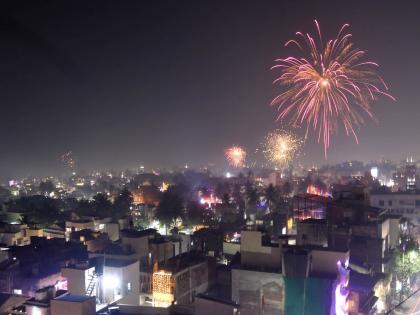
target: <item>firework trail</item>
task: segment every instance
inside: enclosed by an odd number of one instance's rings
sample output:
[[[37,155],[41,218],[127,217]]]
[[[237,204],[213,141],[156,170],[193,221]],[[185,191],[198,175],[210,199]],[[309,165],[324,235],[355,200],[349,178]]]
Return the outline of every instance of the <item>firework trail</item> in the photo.
[[[231,166],[235,167],[243,167],[244,165],[247,153],[246,152],[242,147],[238,146],[233,146],[225,150],[225,156]]]
[[[364,61],[366,52],[354,47],[351,41],[352,34],[346,33],[349,24],[343,25],[335,38],[324,42],[322,36],[318,22],[315,20],[317,32],[317,40],[309,34],[296,33],[297,38],[287,42],[284,46],[295,45],[302,55],[298,57],[291,56],[284,59],[275,59],[275,65],[270,69],[280,69],[280,74],[273,83],[278,84],[285,90],[271,101],[271,105],[278,106],[278,120],[288,118],[293,126],[306,126],[306,139],[310,126],[317,134],[318,142],[323,141],[325,158],[330,144],[330,137],[338,131],[339,125],[343,125],[347,135],[353,135],[357,144],[358,140],[356,131],[364,122],[363,115],[374,118],[370,103],[382,95],[395,100],[391,95],[386,92],[388,88],[385,82],[375,71],[379,64],[369,61]]]

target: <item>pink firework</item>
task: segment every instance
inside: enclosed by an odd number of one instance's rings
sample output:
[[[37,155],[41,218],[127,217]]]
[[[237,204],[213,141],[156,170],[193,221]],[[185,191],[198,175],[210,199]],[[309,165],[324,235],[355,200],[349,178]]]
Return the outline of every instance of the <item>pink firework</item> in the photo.
[[[351,41],[352,35],[345,32],[349,25],[343,25],[336,38],[324,42],[321,33],[318,22],[314,20],[319,37],[316,41],[310,34],[296,33],[297,38],[287,42],[284,46],[295,45],[302,55],[298,57],[291,56],[284,59],[275,59],[276,64],[270,69],[280,69],[280,76],[275,79],[273,83],[278,84],[285,90],[270,102],[278,108],[278,120],[288,119],[292,126],[306,126],[306,137],[311,126],[317,134],[318,142],[323,141],[325,157],[329,148],[331,135],[337,132],[339,126],[343,125],[347,135],[352,134],[358,144],[356,131],[364,122],[363,116],[374,118],[371,108],[371,102],[376,100],[380,94],[395,100],[391,95],[386,92],[388,88],[385,82],[375,71],[379,64],[369,61],[364,61],[366,52],[354,47]]]

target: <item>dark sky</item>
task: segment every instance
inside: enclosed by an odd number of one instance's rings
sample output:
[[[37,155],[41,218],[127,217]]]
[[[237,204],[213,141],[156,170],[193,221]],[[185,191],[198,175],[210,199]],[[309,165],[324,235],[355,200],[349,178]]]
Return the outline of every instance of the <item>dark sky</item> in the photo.
[[[269,68],[274,58],[286,56],[291,52],[282,45],[298,30],[314,32],[313,19],[318,18],[325,37],[333,37],[343,23],[349,23],[357,46],[368,51],[368,56],[381,65],[380,73],[390,85],[392,94],[398,99],[397,103],[382,99],[373,105],[379,123],[369,122],[360,132],[360,145],[342,134],[333,140],[328,162],[355,159],[369,160],[384,157],[398,160],[409,154],[420,157],[420,107],[418,103],[420,63],[420,25],[418,1],[195,1],[115,1],[9,1],[0,3],[0,31],[2,42],[0,53],[0,91],[2,144],[0,158],[0,176],[47,173],[60,170],[59,155],[69,150],[73,151],[81,168],[123,168],[141,165],[168,166],[183,164],[199,165],[210,162],[223,163],[223,149],[230,144],[241,144],[254,151],[267,132],[279,126],[274,122],[275,112],[268,104],[278,90],[270,84],[275,75]],[[322,146],[310,140],[305,146],[302,161],[308,164],[324,162]]]

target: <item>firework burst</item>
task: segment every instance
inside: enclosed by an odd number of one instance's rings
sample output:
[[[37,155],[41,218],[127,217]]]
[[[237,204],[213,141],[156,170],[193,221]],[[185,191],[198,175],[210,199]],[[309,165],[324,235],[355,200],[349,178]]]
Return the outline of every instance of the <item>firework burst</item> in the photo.
[[[245,161],[247,153],[246,152],[242,147],[238,146],[233,146],[225,150],[225,155],[230,165],[234,167],[240,167],[244,166]]]
[[[369,61],[364,61],[365,51],[355,48],[351,40],[352,35],[346,32],[348,24],[343,25],[336,38],[324,42],[321,33],[319,23],[315,20],[318,37],[316,41],[310,34],[296,33],[297,39],[288,41],[284,46],[295,45],[303,56],[299,57],[290,57],[275,60],[276,64],[270,69],[279,69],[282,73],[272,82],[279,85],[285,90],[270,103],[278,107],[278,120],[288,118],[293,126],[306,126],[306,139],[310,126],[317,134],[318,142],[323,141],[325,157],[330,144],[330,136],[338,131],[339,125],[344,126],[347,135],[353,135],[358,144],[358,140],[356,132],[364,122],[363,116],[374,118],[370,104],[381,95],[394,99],[390,94],[386,93],[388,88],[384,81],[375,71],[379,64]]]
[[[301,146],[302,142],[299,138],[288,132],[280,130],[275,131],[270,133],[266,136],[264,144],[264,149],[263,151],[266,157],[270,162],[276,166],[281,167],[285,167],[289,165],[296,156]]]

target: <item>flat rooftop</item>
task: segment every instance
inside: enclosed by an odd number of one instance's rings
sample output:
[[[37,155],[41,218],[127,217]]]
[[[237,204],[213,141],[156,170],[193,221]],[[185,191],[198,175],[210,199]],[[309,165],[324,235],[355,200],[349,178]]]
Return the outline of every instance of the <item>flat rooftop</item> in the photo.
[[[205,294],[200,294],[202,293],[198,294],[197,293],[196,298],[198,298],[203,299],[223,304],[232,306],[238,308],[240,307],[240,305],[230,300],[228,300],[213,296]]]
[[[54,299],[55,300],[65,301],[70,302],[82,302],[86,301],[90,299],[94,299],[94,297],[83,295],[64,294]]]
[[[192,252],[185,253],[171,258],[167,260],[167,262],[161,265],[159,263],[159,270],[163,270],[170,271],[174,273],[176,273],[182,270],[207,261],[207,258],[194,251],[190,251]]]
[[[111,259],[105,258],[105,266],[108,267],[119,267],[119,268],[128,266],[138,262],[137,260],[119,259]]]
[[[134,238],[145,237],[143,236],[153,235],[157,233],[157,230],[153,229],[149,228],[151,229],[140,230],[142,231],[134,230],[129,230],[127,229],[121,230],[121,233],[122,237]]]

